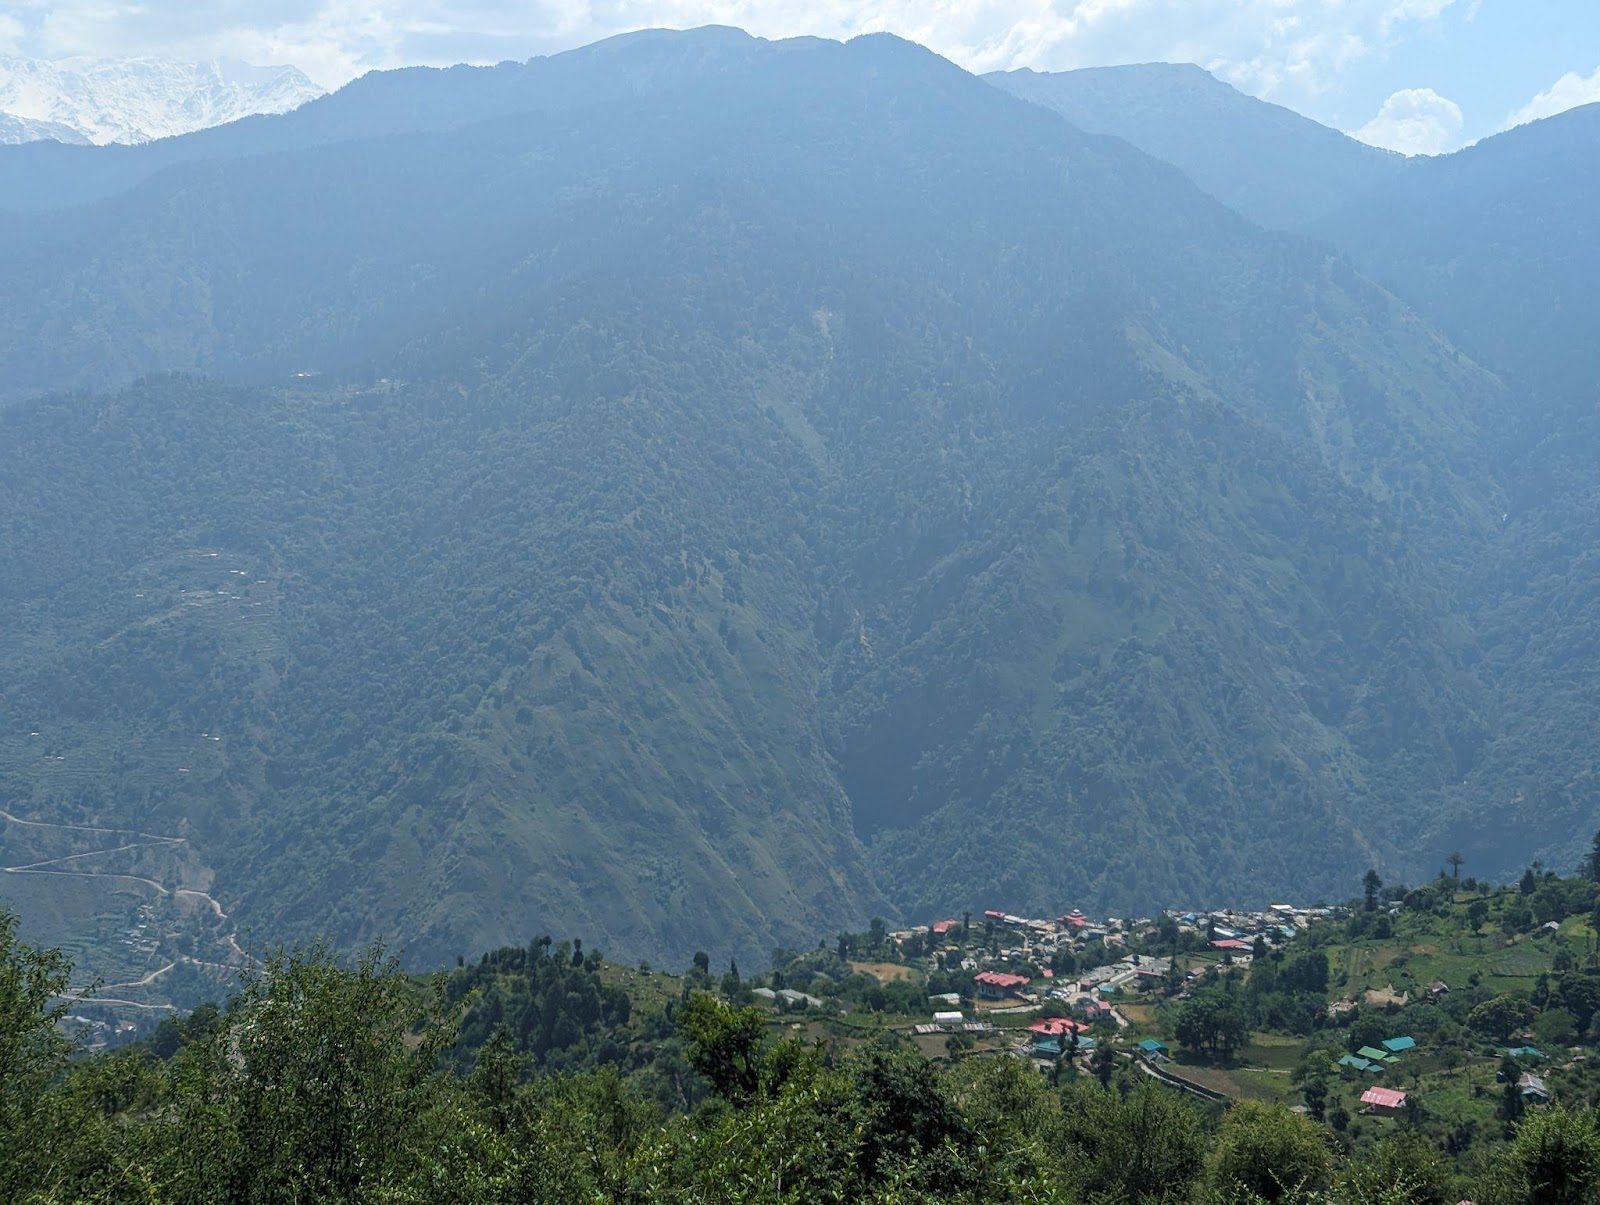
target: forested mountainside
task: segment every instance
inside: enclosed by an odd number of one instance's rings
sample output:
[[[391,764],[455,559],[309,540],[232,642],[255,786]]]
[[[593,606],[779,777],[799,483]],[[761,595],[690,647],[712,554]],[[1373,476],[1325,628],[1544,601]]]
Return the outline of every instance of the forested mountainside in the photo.
[[[1456,830],[1476,841],[1497,822],[1516,824],[1538,840],[1538,849],[1555,864],[1571,863],[1600,778],[1594,735],[1600,732],[1600,569],[1594,553],[1600,538],[1600,482],[1594,470],[1600,453],[1600,344],[1594,337],[1593,281],[1600,270],[1600,217],[1593,202],[1599,188],[1600,106],[1591,105],[1505,133],[1450,156],[1418,162],[1402,182],[1329,218],[1321,229],[1359,265],[1397,290],[1527,399],[1517,409],[1495,465],[1506,491],[1505,537],[1474,579],[1474,621],[1499,688],[1508,732],[1475,775]]]
[[[1405,159],[1374,150],[1280,108],[1245,97],[1192,67],[1155,65],[1047,74],[1015,72],[985,78],[1061,113],[1082,127],[1116,135],[1181,168],[1204,188],[1264,225],[1304,229],[1338,248],[1355,265],[1435,323],[1461,349],[1506,381],[1517,400],[1488,444],[1488,469],[1506,492],[1501,533],[1462,583],[1456,606],[1475,635],[1503,735],[1461,784],[1445,843],[1492,853],[1509,823],[1555,864],[1571,864],[1588,819],[1597,769],[1588,735],[1600,731],[1600,699],[1589,686],[1600,674],[1600,652],[1594,644],[1596,575],[1591,551],[1600,532],[1600,500],[1592,467],[1600,450],[1600,417],[1595,408],[1600,346],[1593,337],[1592,284],[1600,266],[1595,146],[1600,142],[1600,106],[1586,106],[1500,134],[1448,156]]]
[[[394,936],[424,962],[518,938],[536,916],[586,931],[623,956],[763,951],[869,915],[995,903],[1042,912],[1074,899],[1111,909],[1331,890],[1374,862],[1407,874],[1435,866],[1462,808],[1512,789],[1483,770],[1507,743],[1556,765],[1587,755],[1583,727],[1522,730],[1463,599],[1509,540],[1498,440],[1526,400],[1320,243],[1262,231],[1125,142],[1090,135],[896,38],[768,43],[715,31],[614,43],[639,82],[558,111],[173,167],[94,205],[32,216],[0,260],[0,362],[12,405],[0,415],[0,606],[0,771],[11,812],[186,832],[238,924],[264,932]],[[1593,828],[1579,803],[1548,830],[1499,836],[1484,871]],[[338,95],[276,122],[316,121]]]
[[[1246,96],[1192,65],[1151,64],[1053,73],[1004,72],[983,77],[1005,90],[1058,112],[1079,128],[1118,137],[1185,172],[1203,189],[1268,228],[1304,231],[1337,247],[1360,269],[1436,323],[1459,347],[1546,403],[1592,397],[1600,360],[1589,330],[1588,284],[1600,259],[1600,222],[1592,202],[1597,186],[1595,143],[1600,140],[1600,105],[1588,105],[1507,131],[1450,155],[1405,157],[1371,147],[1281,107]],[[1542,403],[1528,416],[1535,427],[1550,416]]]
[[[1413,160],[1407,171],[1365,197],[1357,197],[1312,226],[1313,233],[1336,244],[1365,272],[1396,290],[1464,347],[1546,401],[1592,404],[1600,371],[1600,346],[1593,337],[1592,283],[1600,263],[1600,217],[1593,202],[1600,189],[1600,104],[1592,104],[1503,133],[1451,155]]]
[[[1407,172],[1407,160],[1396,153],[1372,147],[1283,107],[1247,96],[1193,64],[1156,63],[1051,72],[1024,70],[990,73],[983,78],[1008,92],[1056,111],[1083,130],[1117,137],[1183,170],[1204,190],[1267,228],[1301,230]]]

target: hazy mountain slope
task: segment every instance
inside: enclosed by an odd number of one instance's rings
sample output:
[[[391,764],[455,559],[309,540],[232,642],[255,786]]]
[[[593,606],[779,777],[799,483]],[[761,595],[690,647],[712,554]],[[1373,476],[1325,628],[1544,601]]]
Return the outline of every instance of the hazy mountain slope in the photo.
[[[1600,215],[1593,201],[1600,190],[1600,105],[1590,105],[1509,131],[1451,155],[1417,162],[1413,170],[1366,200],[1327,216],[1314,230],[1343,249],[1364,270],[1388,284],[1479,357],[1545,397],[1591,397],[1600,373],[1600,346],[1593,337],[1592,285],[1600,268]]]
[[[1453,822],[1442,838],[1492,859],[1498,834],[1513,826],[1554,864],[1570,864],[1582,853],[1582,836],[1595,826],[1593,733],[1600,729],[1600,698],[1590,686],[1600,673],[1593,600],[1600,585],[1592,551],[1600,537],[1600,507],[1592,469],[1600,444],[1594,401],[1600,374],[1600,346],[1593,337],[1593,281],[1600,268],[1600,223],[1593,200],[1599,187],[1600,106],[1587,106],[1495,136],[1450,156],[1418,161],[1403,178],[1318,223],[1316,230],[1443,327],[1457,343],[1512,381],[1521,400],[1493,441],[1492,471],[1504,484],[1507,499],[1501,534],[1464,582],[1463,604],[1477,632],[1507,731],[1461,788]]]
[[[1492,684],[1487,705],[1504,726],[1479,766],[1450,792],[1451,804],[1424,842],[1467,850],[1478,865],[1498,864],[1508,824],[1554,865],[1571,865],[1597,819],[1589,803],[1597,771],[1589,735],[1600,729],[1600,701],[1586,685],[1600,675],[1600,655],[1591,637],[1597,579],[1589,551],[1600,535],[1591,467],[1600,445],[1593,404],[1600,363],[1590,300],[1600,241],[1594,203],[1600,107],[1590,106],[1512,130],[1449,156],[1399,162],[1272,107],[1248,101],[1192,70],[1157,67],[1035,75],[1023,72],[988,77],[1006,88],[1050,105],[1083,126],[1117,134],[1182,167],[1209,189],[1259,220],[1309,228],[1442,327],[1456,344],[1512,382],[1519,400],[1486,440],[1485,471],[1502,483],[1508,500],[1500,531],[1462,577],[1456,604],[1479,649],[1481,678]],[[1275,122],[1278,139],[1262,133]]]
[[[1299,230],[1368,191],[1405,173],[1405,160],[1397,154],[1374,148],[1284,108],[1244,95],[1195,65],[1146,64],[1046,73],[1023,70],[991,73],[983,78],[1017,96],[1055,110],[1083,130],[1120,137],[1156,157],[1177,166],[1206,191],[1264,226]]]
[[[1178,167],[1214,196],[1266,226],[1304,230],[1335,245],[1361,269],[1429,317],[1470,354],[1541,396],[1568,396],[1592,387],[1600,368],[1587,327],[1587,294],[1600,242],[1594,210],[1596,146],[1600,141],[1600,106],[1588,106],[1508,131],[1451,155],[1410,159],[1372,148],[1280,107],[1247,97],[1193,66],[1155,64],[1054,73],[996,72],[984,78],[1016,95],[1051,108],[1084,130],[1115,135]]]
[[[874,847],[890,893],[928,911],[953,881],[966,897],[1027,901],[1089,895],[1118,910],[1148,908],[1151,889],[1165,899],[1233,897],[1239,892],[1328,893],[1364,859],[1421,872],[1437,854],[1397,839],[1395,808],[1420,817],[1439,805],[1456,772],[1472,765],[1490,724],[1479,689],[1428,606],[1419,601],[1414,573],[1385,553],[1382,513],[1228,408],[1176,396],[1128,407],[1038,478],[1025,530],[1046,533],[1029,541],[998,533],[993,564],[926,628],[886,657],[882,633],[875,644],[883,669],[865,675],[853,694],[916,692],[951,711],[970,698],[966,732],[908,756],[909,803],[923,813],[911,834],[882,831]],[[917,711],[903,697],[861,726],[843,764],[854,795],[857,766],[880,764],[884,748],[919,739]],[[1276,466],[1268,483],[1250,465],[1264,458]],[[969,820],[975,799],[987,799],[981,827]],[[994,700],[1018,697],[1025,706],[997,707]]]
[[[1492,537],[1502,505],[1481,438],[1507,403],[1499,384],[1317,244],[1264,233],[1126,143],[1089,136],[910,45],[881,38],[774,45],[682,86],[553,115],[173,170],[90,210],[40,220],[41,237],[3,262],[4,371],[39,388],[177,366],[258,379],[323,368],[321,393],[240,392],[160,378],[123,394],[22,402],[0,419],[0,553],[7,563],[1,731],[42,735],[0,746],[8,796],[44,810],[186,820],[242,920],[272,930],[392,933],[430,959],[510,939],[539,915],[631,955],[800,941],[890,901],[919,913],[1004,897],[1015,908],[1341,892],[1371,862],[1413,873],[1442,854],[1415,841],[1499,730],[1450,607],[1467,548]]]
[[[1600,427],[1591,401],[1586,412],[1567,410],[1550,419],[1544,437],[1506,462],[1507,508],[1502,534],[1475,570],[1467,596],[1487,675],[1496,685],[1495,709],[1504,719],[1504,732],[1459,790],[1460,803],[1442,823],[1439,841],[1456,845],[1484,864],[1498,858],[1500,834],[1515,830],[1549,866],[1577,866],[1598,823],[1594,805],[1600,774],[1595,736],[1600,727],[1600,561],[1595,552],[1600,536],[1600,489],[1592,469],[1600,452]]]
[[[7,750],[7,789],[54,814],[135,814],[179,826],[217,859],[220,890],[246,932],[398,937],[414,957],[450,956],[545,916],[635,955],[713,947],[746,955],[884,908],[861,864],[842,794],[826,773],[806,688],[806,625],[793,566],[767,549],[786,539],[765,508],[783,495],[783,476],[738,442],[747,473],[723,484],[702,465],[654,458],[620,398],[559,421],[560,399],[528,398],[509,424],[434,397],[370,396],[344,404],[228,394],[163,383],[115,400],[115,415],[77,426],[78,448],[43,460],[43,440],[59,436],[60,409],[25,407],[7,433],[7,512],[21,515],[24,489],[46,506],[94,492],[69,534],[36,509],[7,549],[31,586],[8,592],[25,617],[4,711],[42,734]],[[740,436],[725,418],[681,450],[695,460],[729,459],[714,431]],[[45,487],[29,466],[65,461],[92,478]],[[59,562],[64,533],[85,556]],[[765,517],[769,540],[751,540],[746,529]]]
[[[370,73],[289,113],[244,118],[227,125],[145,145],[75,155],[52,145],[0,150],[0,210],[41,211],[98,200],[120,193],[168,167],[200,161],[221,161],[398,134],[445,131],[512,114],[568,110],[682,86],[705,74],[749,64],[755,55],[774,53],[769,43],[738,30],[714,27],[689,31],[654,30],[624,35],[557,55],[490,67],[414,68]],[[804,46],[804,38],[779,44],[789,52]]]
[[[0,110],[35,120],[65,125],[95,144],[145,142],[227,123],[255,113],[283,113],[322,94],[322,90],[294,67],[257,67],[231,62],[186,63],[156,58],[38,60],[0,56]]]

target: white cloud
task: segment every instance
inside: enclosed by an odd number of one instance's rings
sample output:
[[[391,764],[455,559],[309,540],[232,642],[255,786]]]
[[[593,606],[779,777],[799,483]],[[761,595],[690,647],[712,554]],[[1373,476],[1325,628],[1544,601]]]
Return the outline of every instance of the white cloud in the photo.
[[[19,15],[21,51],[41,57],[150,52],[199,58],[227,55],[257,62],[293,62],[325,84],[337,84],[366,69],[414,63],[490,62],[564,49],[623,31],[651,26],[737,25],[768,38],[810,33],[835,38],[886,30],[914,39],[974,70],[1030,66],[1041,69],[1156,60],[1197,62],[1249,91],[1276,98],[1303,98],[1327,89],[1349,62],[1382,51],[1461,0],[877,0],[481,0],[10,0],[5,9]]]
[[[1352,136],[1364,142],[1410,155],[1438,155],[1457,149],[1462,145],[1463,116],[1458,105],[1428,88],[1399,90],[1386,99],[1376,116],[1358,130],[1352,132]]]
[[[1509,115],[1502,128],[1507,129],[1556,114],[1586,104],[1600,102],[1600,66],[1586,77],[1574,72],[1567,72],[1548,89],[1538,94],[1526,104]]]
[[[20,52],[26,31],[20,20],[9,14],[0,12],[0,55],[14,55]]]

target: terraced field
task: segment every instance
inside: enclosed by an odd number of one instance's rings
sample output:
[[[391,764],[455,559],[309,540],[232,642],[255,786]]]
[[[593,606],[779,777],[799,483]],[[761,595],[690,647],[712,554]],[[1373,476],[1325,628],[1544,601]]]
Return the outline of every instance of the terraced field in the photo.
[[[195,1004],[235,974],[247,962],[222,903],[211,894],[214,877],[183,836],[97,826],[48,823],[0,807],[0,904],[18,913],[23,940],[62,949],[74,963],[74,995],[93,1002],[85,1011],[117,1020],[140,1019]]]

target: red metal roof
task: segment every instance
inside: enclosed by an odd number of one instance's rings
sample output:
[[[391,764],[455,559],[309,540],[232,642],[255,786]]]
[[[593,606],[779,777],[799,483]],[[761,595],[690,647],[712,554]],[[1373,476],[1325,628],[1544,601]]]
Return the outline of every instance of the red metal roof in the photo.
[[[1380,1087],[1371,1087],[1364,1092],[1361,1097],[1362,1103],[1386,1108],[1398,1108],[1404,1105],[1406,1095],[1404,1091]]]
[[[1055,1036],[1070,1032],[1082,1032],[1088,1028],[1086,1025],[1068,1018],[1046,1018],[1033,1022],[1029,1027],[1030,1031],[1051,1036]]]
[[[974,980],[978,983],[996,987],[1009,989],[1026,985],[1032,981],[1028,977],[1000,972],[985,971],[976,975]]]
[[[946,933],[956,926],[958,922],[954,920],[943,920],[933,924],[931,928],[933,933],[937,935],[941,935]]]

